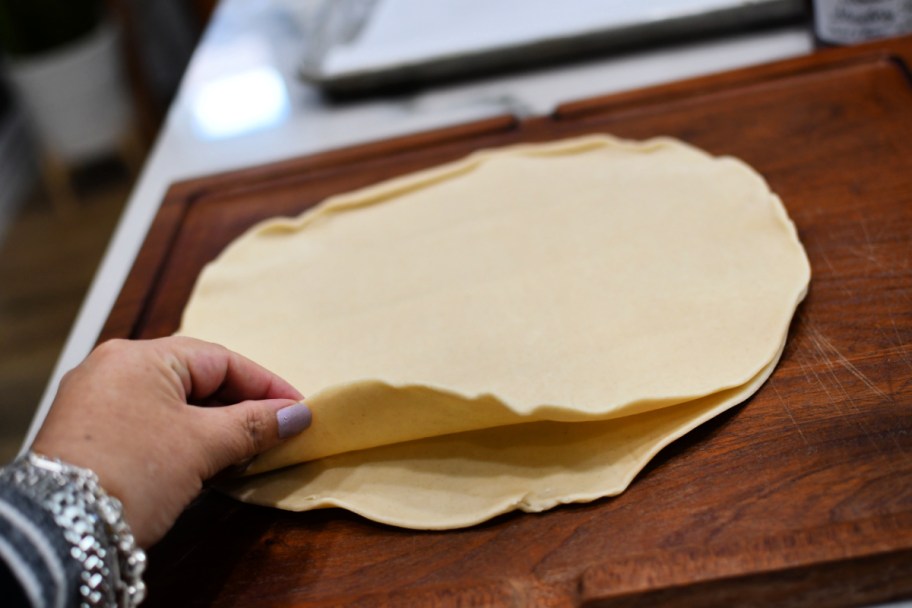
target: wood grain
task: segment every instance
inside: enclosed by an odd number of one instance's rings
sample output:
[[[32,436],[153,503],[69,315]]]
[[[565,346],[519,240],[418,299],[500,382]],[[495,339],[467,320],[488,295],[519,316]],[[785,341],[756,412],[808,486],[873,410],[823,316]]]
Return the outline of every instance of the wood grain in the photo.
[[[118,165],[105,163],[84,168],[76,177],[80,202],[78,209],[66,217],[57,213],[46,192],[39,187],[11,217],[5,233],[0,236],[0,462],[9,462],[19,452],[36,409],[101,260],[133,182]]]
[[[797,313],[780,366],[756,396],[665,449],[621,496],[538,514],[510,514],[469,529],[445,532],[416,532],[379,525],[340,510],[296,514],[239,504],[219,495],[205,494],[151,554],[149,605],[519,605],[524,606],[855,605],[912,596],[912,97],[908,66],[912,56],[912,39],[899,39],[636,92],[563,105],[554,115],[518,121],[510,117],[180,184],[171,189],[103,335],[148,338],[173,332],[200,268],[254,221],[278,214],[297,214],[328,195],[450,160],[482,147],[603,132],[626,137],[675,136],[711,152],[738,156],[759,170],[783,198],[805,244],[814,272],[810,292]]]

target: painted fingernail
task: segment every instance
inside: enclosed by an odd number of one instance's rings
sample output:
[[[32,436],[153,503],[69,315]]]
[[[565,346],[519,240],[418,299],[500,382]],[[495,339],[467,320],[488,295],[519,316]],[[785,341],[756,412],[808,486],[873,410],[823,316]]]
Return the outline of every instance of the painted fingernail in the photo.
[[[312,414],[310,409],[305,403],[297,403],[295,404],[278,410],[277,414],[279,438],[284,439],[298,434],[310,426],[312,419]]]

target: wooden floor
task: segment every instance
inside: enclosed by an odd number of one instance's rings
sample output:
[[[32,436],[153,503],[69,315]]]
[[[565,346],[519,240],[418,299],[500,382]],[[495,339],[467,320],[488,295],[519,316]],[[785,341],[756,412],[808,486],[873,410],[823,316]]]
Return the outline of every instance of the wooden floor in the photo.
[[[131,179],[118,165],[96,167],[83,172],[75,179],[79,205],[68,214],[58,213],[40,190],[23,206],[0,244],[0,463],[9,460],[18,450],[33,414],[115,226],[132,184]]]

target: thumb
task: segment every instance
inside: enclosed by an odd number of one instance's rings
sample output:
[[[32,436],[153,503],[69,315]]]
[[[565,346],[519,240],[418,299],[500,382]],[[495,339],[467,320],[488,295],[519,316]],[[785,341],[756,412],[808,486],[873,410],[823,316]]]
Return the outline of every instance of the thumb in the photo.
[[[204,410],[222,416],[222,424],[217,425],[218,431],[211,436],[211,447],[210,456],[212,468],[211,475],[232,465],[240,464],[277,445],[283,440],[298,434],[310,426],[312,418],[311,410],[305,403],[287,399],[267,399],[265,400],[249,400],[225,407]]]

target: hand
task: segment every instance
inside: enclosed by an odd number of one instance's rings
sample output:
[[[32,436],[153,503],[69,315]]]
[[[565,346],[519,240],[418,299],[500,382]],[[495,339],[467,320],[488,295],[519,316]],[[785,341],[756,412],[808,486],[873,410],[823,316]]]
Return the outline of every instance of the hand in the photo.
[[[247,359],[220,346],[188,338],[176,337],[147,341],[110,340],[93,351],[86,360],[63,378],[56,399],[32,447],[35,452],[95,471],[103,488],[123,502],[125,517],[141,547],[158,542],[200,490],[204,481],[227,467],[241,463],[303,429],[310,424],[310,410],[298,403],[304,396],[286,382]]]

